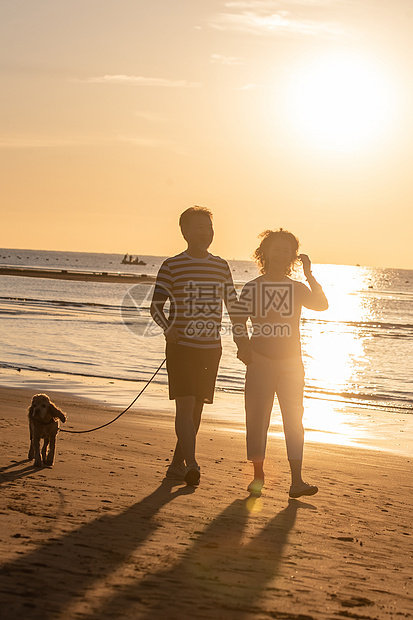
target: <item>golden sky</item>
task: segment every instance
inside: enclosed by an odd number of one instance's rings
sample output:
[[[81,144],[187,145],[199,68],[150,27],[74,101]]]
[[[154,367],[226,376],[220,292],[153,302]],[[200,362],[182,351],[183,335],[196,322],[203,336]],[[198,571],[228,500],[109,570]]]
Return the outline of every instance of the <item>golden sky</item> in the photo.
[[[315,262],[413,268],[413,210],[411,204],[413,188],[413,1],[407,0],[4,0],[0,1],[1,91],[0,140],[2,212],[0,247],[164,255],[176,254],[183,246],[177,223],[180,212],[194,204],[210,207],[214,214],[216,235],[211,251],[227,258],[249,258],[257,244],[257,235],[265,229],[282,227],[292,231]]]

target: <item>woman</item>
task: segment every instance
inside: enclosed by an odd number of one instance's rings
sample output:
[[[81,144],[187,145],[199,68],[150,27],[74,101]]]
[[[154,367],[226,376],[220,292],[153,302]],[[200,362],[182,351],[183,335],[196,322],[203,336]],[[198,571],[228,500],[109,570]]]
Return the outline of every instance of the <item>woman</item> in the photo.
[[[261,234],[261,243],[253,255],[260,269],[261,275],[245,285],[240,296],[241,322],[244,337],[238,347],[238,358],[246,364],[245,400],[247,435],[247,458],[252,461],[254,468],[254,478],[247,490],[253,495],[260,496],[264,482],[264,463],[268,429],[275,393],[278,399],[282,415],[287,451],[291,472],[291,486],[288,495],[293,498],[317,493],[318,488],[304,481],[301,474],[304,442],[304,431],[302,423],[303,409],[304,372],[302,360],[299,325],[302,306],[314,310],[322,311],[328,308],[328,303],[323,291],[311,272],[311,261],[305,253],[298,255],[299,241],[291,232],[281,229],[274,231],[268,230]],[[293,266],[300,260],[308,286],[289,277]],[[252,323],[252,336],[248,338],[246,324],[248,317]]]

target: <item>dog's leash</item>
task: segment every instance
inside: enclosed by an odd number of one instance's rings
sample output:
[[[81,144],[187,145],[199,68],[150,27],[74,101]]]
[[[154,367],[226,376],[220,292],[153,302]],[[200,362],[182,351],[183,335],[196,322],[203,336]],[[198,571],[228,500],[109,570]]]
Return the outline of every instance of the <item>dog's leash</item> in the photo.
[[[130,409],[137,400],[152,381],[164,364],[167,358],[165,358],[142,389],[126,409],[125,409],[112,420],[100,426],[90,429],[78,431],[74,430],[69,430],[60,428],[60,432],[63,432],[77,434],[87,433],[99,430],[113,423],[121,417],[125,413]]]

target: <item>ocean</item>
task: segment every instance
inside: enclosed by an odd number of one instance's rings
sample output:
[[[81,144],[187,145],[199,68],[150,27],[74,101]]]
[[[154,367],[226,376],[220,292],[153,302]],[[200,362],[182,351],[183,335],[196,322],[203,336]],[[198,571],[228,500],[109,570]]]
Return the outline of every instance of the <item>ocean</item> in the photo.
[[[164,358],[164,339],[150,318],[149,307],[153,284],[143,284],[90,282],[10,276],[0,276],[0,379],[4,385],[20,373],[30,373],[32,384],[36,373],[69,381],[78,378],[112,382],[122,381],[139,386],[148,379]],[[315,412],[350,407],[371,412],[385,412],[391,416],[413,414],[413,270],[340,265],[315,264],[312,271],[323,287],[329,301],[329,309],[323,313],[303,309],[301,330],[303,358],[306,372],[306,406]],[[0,265],[154,275],[165,257],[139,256],[145,264],[121,264],[122,255],[87,253],[1,249]],[[223,355],[217,382],[217,394],[242,395],[245,367],[236,358],[229,320],[225,314],[223,325]],[[258,274],[256,266],[250,261],[228,260],[237,288]],[[163,367],[154,380],[155,385],[166,386],[166,373]]]

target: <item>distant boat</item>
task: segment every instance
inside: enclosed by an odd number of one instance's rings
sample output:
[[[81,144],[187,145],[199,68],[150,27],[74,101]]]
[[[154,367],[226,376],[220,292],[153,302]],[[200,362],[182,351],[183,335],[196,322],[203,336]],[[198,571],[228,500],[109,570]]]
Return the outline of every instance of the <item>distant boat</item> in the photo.
[[[131,264],[146,265],[145,261],[139,259],[139,255],[134,258],[133,255],[131,255],[125,254],[121,262],[121,264]]]

